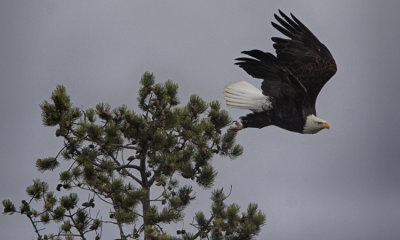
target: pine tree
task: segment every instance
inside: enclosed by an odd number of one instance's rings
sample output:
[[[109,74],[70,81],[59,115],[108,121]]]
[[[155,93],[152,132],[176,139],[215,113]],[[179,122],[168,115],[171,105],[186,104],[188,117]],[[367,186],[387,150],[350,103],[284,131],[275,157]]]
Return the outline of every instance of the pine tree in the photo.
[[[138,98],[140,113],[129,110],[124,106],[113,109],[107,104],[101,103],[94,108],[83,110],[73,106],[64,86],[57,86],[51,97],[51,101],[44,101],[41,105],[44,126],[56,127],[55,135],[65,141],[62,147],[56,156],[36,160],[36,167],[43,172],[62,168],[54,191],[49,191],[49,184],[36,178],[26,191],[30,199],[22,201],[18,210],[10,200],[3,200],[4,212],[10,214],[19,213],[27,217],[32,224],[38,239],[101,239],[103,225],[108,224],[116,227],[120,239],[249,239],[258,233],[265,220],[265,216],[252,202],[242,214],[237,204],[226,205],[225,201],[230,194],[222,189],[213,190],[211,198],[211,209],[204,213],[200,211],[193,218],[190,229],[180,229],[173,233],[166,233],[162,228],[167,224],[183,221],[184,209],[196,198],[192,186],[197,185],[205,189],[211,188],[217,173],[210,162],[215,154],[235,158],[242,154],[242,147],[235,143],[236,132],[228,129],[231,122],[228,112],[221,110],[219,102],[207,103],[194,94],[186,105],[179,107],[177,92],[178,86],[170,81],[160,84],[155,84],[153,74],[146,72],[142,78]],[[96,204],[106,205],[111,212],[94,213]],[[46,232],[45,225],[51,223],[58,225],[58,231],[50,233]],[[88,199],[84,202],[78,196],[84,196]]]

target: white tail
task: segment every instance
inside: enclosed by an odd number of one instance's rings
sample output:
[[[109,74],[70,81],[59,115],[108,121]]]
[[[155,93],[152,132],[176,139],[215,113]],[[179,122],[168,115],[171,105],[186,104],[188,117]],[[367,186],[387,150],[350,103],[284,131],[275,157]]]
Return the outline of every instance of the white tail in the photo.
[[[272,108],[271,102],[268,96],[263,95],[261,90],[257,89],[257,88],[246,81],[242,81],[234,82],[227,85],[224,89],[224,96],[226,103],[229,107],[247,109],[257,112],[265,111]]]

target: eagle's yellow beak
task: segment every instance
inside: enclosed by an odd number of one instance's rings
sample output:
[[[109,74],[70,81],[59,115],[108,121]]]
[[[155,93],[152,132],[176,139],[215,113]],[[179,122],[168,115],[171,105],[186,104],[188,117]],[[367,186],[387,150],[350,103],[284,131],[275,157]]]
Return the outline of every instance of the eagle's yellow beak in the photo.
[[[328,122],[324,122],[323,124],[322,122],[322,128],[325,128],[330,129],[330,124]]]

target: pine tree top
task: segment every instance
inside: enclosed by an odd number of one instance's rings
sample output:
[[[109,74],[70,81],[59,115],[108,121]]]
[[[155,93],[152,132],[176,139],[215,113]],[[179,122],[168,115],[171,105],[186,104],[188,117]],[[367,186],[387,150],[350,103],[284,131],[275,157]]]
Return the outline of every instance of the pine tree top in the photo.
[[[95,108],[91,108],[84,110],[73,106],[64,86],[58,86],[51,96],[51,101],[44,101],[41,105],[44,126],[56,127],[55,135],[64,139],[64,144],[56,156],[36,160],[36,167],[42,172],[55,170],[67,164],[67,168],[61,169],[59,181],[55,192],[49,190],[48,184],[36,179],[33,185],[27,188],[27,192],[31,199],[22,203],[19,212],[30,218],[39,240],[45,238],[38,224],[61,223],[60,231],[46,236],[55,239],[62,237],[69,239],[76,237],[84,239],[88,236],[94,236],[100,240],[102,224],[113,223],[118,227],[121,239],[138,239],[143,233],[146,239],[195,239],[209,236],[213,239],[246,239],[258,233],[265,220],[265,216],[257,209],[257,205],[251,203],[246,212],[241,214],[237,204],[225,205],[224,201],[227,197],[221,189],[213,191],[212,198],[211,215],[207,218],[201,211],[196,214],[192,227],[196,232],[192,233],[184,229],[178,230],[176,238],[163,232],[162,224],[183,221],[183,211],[196,197],[191,186],[196,185],[205,188],[212,187],[217,173],[212,165],[212,160],[215,155],[227,156],[233,159],[241,155],[244,149],[235,142],[236,132],[228,129],[232,122],[227,112],[221,109],[220,104],[216,101],[208,103],[196,95],[191,96],[187,104],[180,106],[177,94],[178,86],[169,80],[163,84],[155,83],[153,74],[147,72],[142,76],[138,97],[140,112],[131,111],[124,105],[113,109],[106,103],[97,104]],[[100,216],[93,216],[91,209],[95,208],[97,202],[108,204],[111,211]],[[3,200],[4,213],[18,212],[10,200]],[[88,193],[88,200],[82,203],[74,189],[81,189]],[[39,211],[32,208],[33,201],[43,201],[45,211]],[[156,189],[161,193],[154,197],[149,190]],[[187,179],[189,183],[182,185],[181,179]],[[56,196],[67,192],[71,192],[58,197]]]

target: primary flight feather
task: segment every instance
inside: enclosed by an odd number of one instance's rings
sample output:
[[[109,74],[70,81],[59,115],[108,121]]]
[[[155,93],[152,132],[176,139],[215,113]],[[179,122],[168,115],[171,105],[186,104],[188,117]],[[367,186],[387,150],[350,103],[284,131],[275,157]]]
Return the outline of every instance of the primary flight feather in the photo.
[[[272,125],[291,131],[306,134],[316,133],[325,128],[330,128],[329,123],[317,117],[315,105],[318,94],[327,81],[336,73],[337,69],[335,61],[327,47],[319,41],[317,37],[300,21],[292,13],[289,17],[279,10],[280,16],[274,15],[278,23],[272,22],[272,26],[288,38],[272,37],[273,45],[276,55],[258,50],[242,51],[247,57],[236,58],[236,64],[254,78],[262,79],[261,90],[245,81],[241,81],[228,84],[223,91],[227,106],[252,110],[252,112],[240,118],[242,123],[237,123],[236,130],[247,128],[261,128]]]

